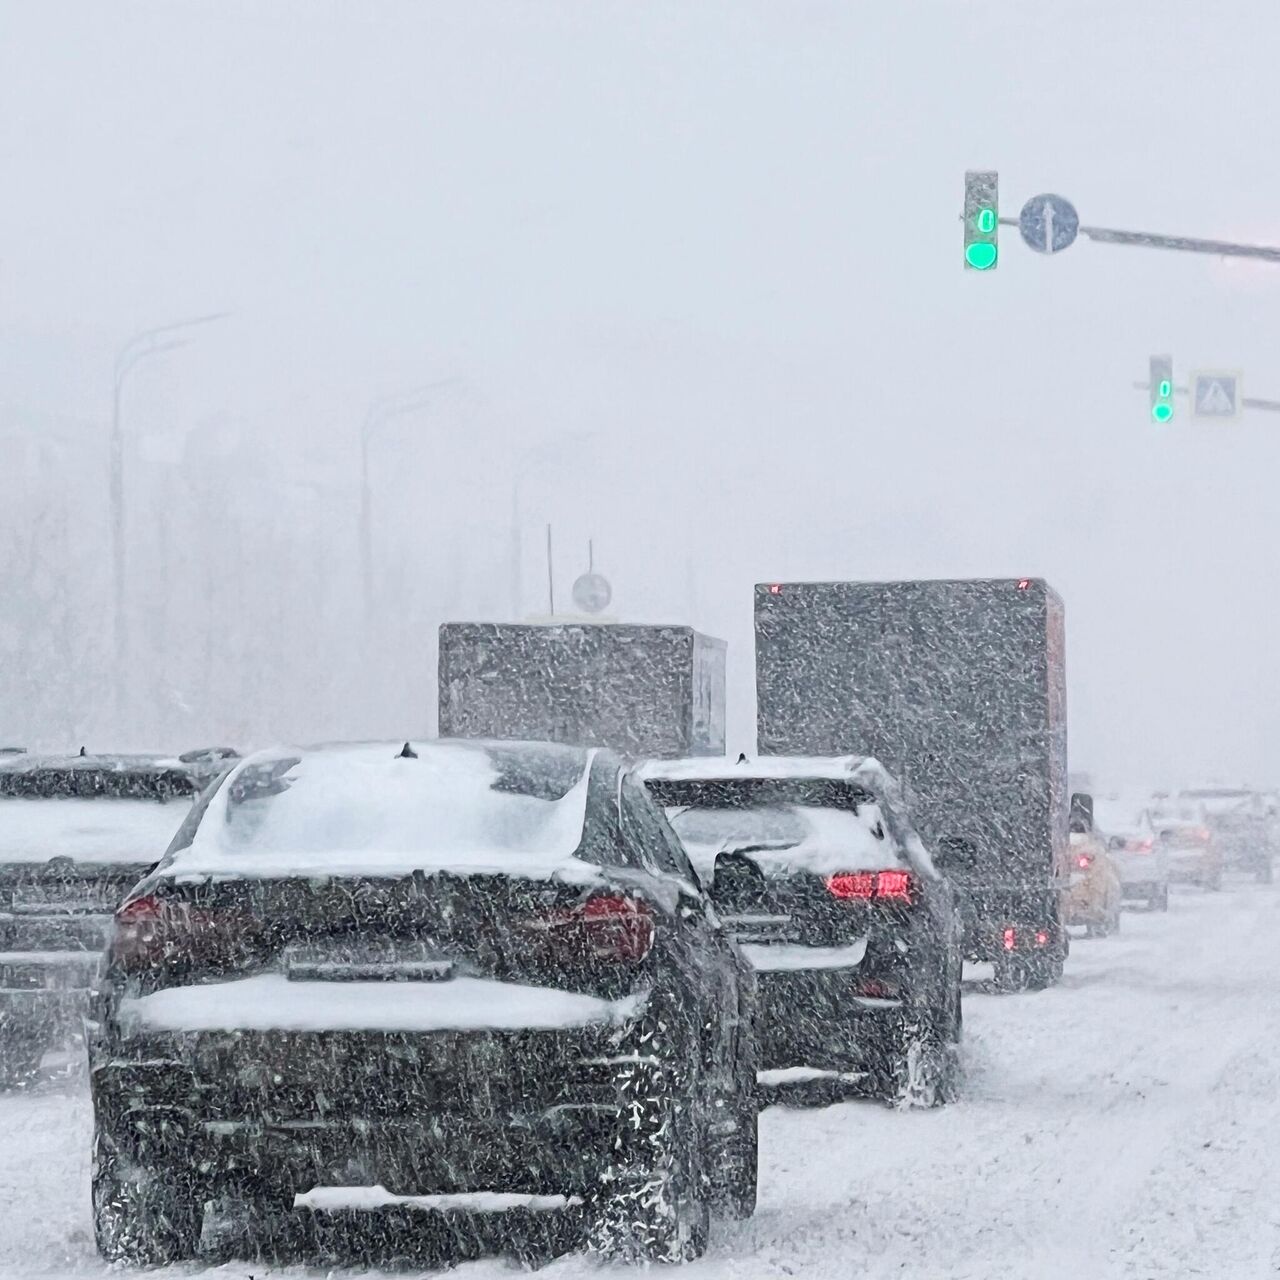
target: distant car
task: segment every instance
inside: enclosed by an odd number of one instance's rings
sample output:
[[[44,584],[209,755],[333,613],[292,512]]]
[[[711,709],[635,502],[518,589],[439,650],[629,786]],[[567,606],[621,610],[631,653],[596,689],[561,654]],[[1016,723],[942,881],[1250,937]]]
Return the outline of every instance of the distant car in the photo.
[[[761,1081],[765,1086],[826,1080],[867,1083],[875,1096],[942,1102],[955,1090],[961,1027],[962,924],[950,883],[940,874],[911,826],[897,786],[877,762],[856,758],[773,757],[735,763],[704,758],[647,762],[639,771],[651,793],[664,809],[757,973],[760,986]]]
[[[19,1084],[36,1072],[46,1051],[67,1043],[78,1030],[115,907],[134,883],[159,860],[203,784],[215,772],[210,762],[147,756],[81,755],[62,757],[4,753],[0,759],[0,1085]]]
[[[1253,876],[1258,883],[1272,883],[1275,829],[1270,800],[1247,788],[1207,787],[1182,791],[1177,798],[1180,804],[1197,806],[1207,827],[1212,831],[1226,868]]]
[[[1157,828],[1157,838],[1168,863],[1169,882],[1175,884],[1193,884],[1212,891],[1221,890],[1223,878],[1223,858],[1212,832],[1199,817],[1187,815],[1158,814],[1154,818]]]
[[[1153,911],[1168,911],[1169,858],[1164,843],[1160,841],[1147,804],[1134,798],[1104,797],[1095,800],[1098,831],[1105,839],[1107,850],[1120,878],[1122,894],[1125,902],[1142,902]]]
[[[712,1203],[743,1217],[755,1207],[754,975],[708,908],[680,844],[628,768],[608,753],[554,745],[444,740],[274,750],[247,758],[200,800],[162,861],[119,908],[88,1034],[95,1124],[92,1198],[98,1248],[107,1258],[141,1264],[177,1260],[195,1253],[207,1202],[236,1200],[257,1214],[287,1214],[299,1193],[332,1186],[380,1186],[393,1194],[436,1195],[463,1209],[478,1191],[582,1206],[594,1245],[624,1259],[682,1261],[704,1250]]]
[[[1121,924],[1122,892],[1121,880],[1104,841],[1095,832],[1071,832],[1069,839],[1070,875],[1067,893],[1067,924],[1074,926],[1085,926],[1089,936],[1102,937],[1118,932]]]

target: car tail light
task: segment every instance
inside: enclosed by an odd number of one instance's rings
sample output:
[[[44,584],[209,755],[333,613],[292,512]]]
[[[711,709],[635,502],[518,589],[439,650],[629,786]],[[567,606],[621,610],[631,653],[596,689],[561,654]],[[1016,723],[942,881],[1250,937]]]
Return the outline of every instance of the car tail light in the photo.
[[[222,965],[236,962],[253,932],[253,925],[238,914],[214,912],[183,900],[146,894],[122,905],[115,914],[108,950],[111,961],[131,971],[187,961]]]
[[[1003,930],[1002,939],[1003,950],[1010,951],[1015,950],[1017,943],[1017,938],[1015,929],[1011,927],[1007,927]]]
[[[914,880],[909,871],[888,869],[879,871],[841,872],[829,876],[826,881],[827,889],[834,898],[845,900],[863,900],[896,901],[910,904],[913,900]]]
[[[638,963],[647,957],[654,943],[655,925],[652,909],[645,900],[617,893],[596,893],[571,908],[559,911],[538,928],[545,930],[557,948],[579,958],[586,956],[602,959]]]
[[[146,895],[125,903],[116,911],[109,949],[111,960],[131,969],[145,968],[189,954],[192,949],[194,927],[202,922],[203,913],[193,914],[188,904],[151,895]]]
[[[1150,838],[1145,838],[1141,839],[1132,839],[1126,843],[1126,850],[1130,852],[1141,853],[1151,852],[1154,846],[1154,841]]]
[[[1076,859],[1076,864],[1081,869],[1088,869],[1092,863],[1092,857],[1088,855],[1079,855]]]
[[[900,989],[897,983],[884,981],[880,979],[868,978],[855,983],[853,990],[855,996],[873,999],[894,999],[899,997]]]
[[[1036,931],[1035,938],[1036,945],[1042,947],[1048,945],[1049,940],[1049,936],[1048,932],[1044,930]]]

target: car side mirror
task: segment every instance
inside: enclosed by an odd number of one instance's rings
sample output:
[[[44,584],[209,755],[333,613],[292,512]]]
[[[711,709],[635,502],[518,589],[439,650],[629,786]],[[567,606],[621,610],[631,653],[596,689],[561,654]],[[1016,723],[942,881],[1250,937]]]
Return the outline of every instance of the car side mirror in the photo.
[[[765,878],[763,873],[753,861],[743,854],[729,852],[718,854],[715,859],[709,895],[717,909],[727,911],[738,911],[762,904],[765,898]]]

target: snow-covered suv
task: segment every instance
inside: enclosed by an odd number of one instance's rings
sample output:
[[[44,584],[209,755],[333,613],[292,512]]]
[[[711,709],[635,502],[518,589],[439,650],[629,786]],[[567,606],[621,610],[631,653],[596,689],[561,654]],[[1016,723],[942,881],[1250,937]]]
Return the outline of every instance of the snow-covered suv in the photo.
[[[743,1217],[755,1207],[756,1137],[752,1025],[753,974],[707,907],[678,842],[627,767],[608,753],[542,744],[442,741],[276,749],[249,757],[200,801],[160,865],[119,908],[89,1037],[95,1118],[93,1200],[98,1246],[107,1257],[137,1263],[178,1259],[196,1252],[207,1203],[238,1201],[256,1215],[287,1212],[318,1187],[380,1187],[390,1194],[441,1197],[463,1211],[479,1192],[533,1197],[527,1208],[580,1210],[594,1244],[619,1257],[678,1261],[704,1249],[712,1203]]]
[[[20,1084],[35,1073],[44,1055],[78,1033],[114,911],[134,883],[160,859],[203,784],[225,767],[228,754],[220,750],[174,758],[133,755],[44,756],[9,752],[0,757],[0,1085]]]
[[[765,1086],[827,1081],[820,1090],[854,1083],[880,1097],[931,1104],[944,1101],[957,1083],[957,1046],[961,1032],[962,925],[953,892],[913,830],[896,783],[876,761],[863,758],[770,757],[735,763],[707,758],[646,762],[640,773],[684,844],[722,914],[757,971],[760,991],[761,1081]]]

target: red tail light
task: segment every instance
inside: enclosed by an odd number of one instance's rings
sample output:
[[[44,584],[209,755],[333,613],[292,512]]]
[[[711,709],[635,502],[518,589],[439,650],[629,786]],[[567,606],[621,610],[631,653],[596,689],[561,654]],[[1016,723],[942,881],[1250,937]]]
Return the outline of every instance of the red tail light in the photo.
[[[1035,937],[1035,942],[1037,946],[1044,946],[1048,944],[1049,940],[1049,935],[1047,931],[1041,930],[1036,932]]]
[[[1128,852],[1142,853],[1151,852],[1154,846],[1154,841],[1150,838],[1145,838],[1141,839],[1131,839],[1125,846]]]
[[[588,957],[634,963],[644,960],[652,948],[655,935],[655,923],[651,906],[641,899],[614,893],[597,893],[571,908],[557,912],[545,923],[536,927],[545,931],[556,948],[576,957]]]
[[[1081,869],[1088,869],[1092,863],[1092,857],[1088,855],[1079,855],[1076,860],[1077,866]]]
[[[1014,928],[1010,927],[1006,927],[1003,931],[1002,942],[1004,950],[1011,951],[1016,948],[1016,932]]]
[[[205,962],[230,963],[252,932],[252,925],[238,916],[233,921],[182,900],[146,895],[126,903],[117,910],[108,950],[110,960],[132,970],[190,960]]]
[[[900,988],[896,982],[889,982],[874,978],[862,980],[854,985],[854,994],[859,997],[877,999],[894,999],[900,995]]]
[[[864,900],[898,901],[909,904],[913,901],[914,881],[910,872],[899,870],[884,870],[876,872],[842,872],[831,875],[826,881],[827,888],[833,897],[844,900]]]

